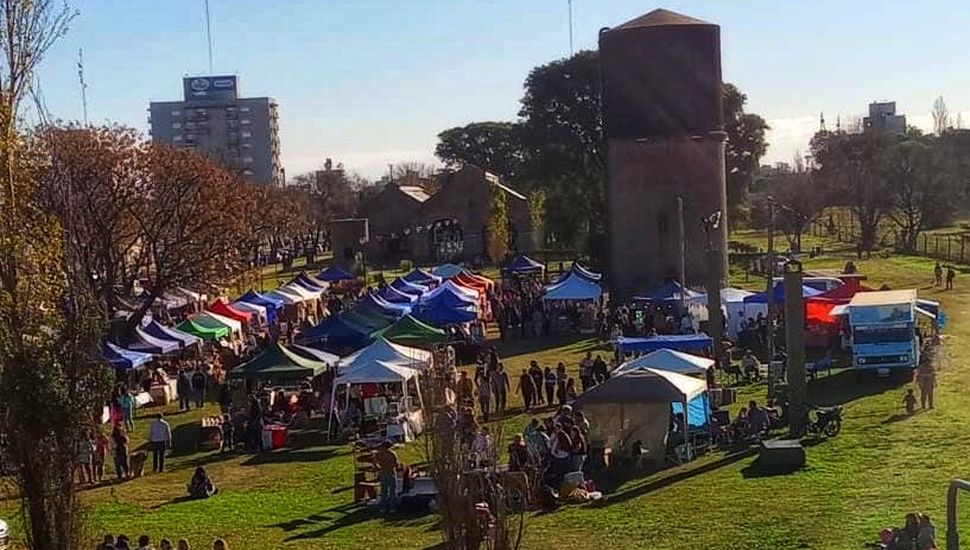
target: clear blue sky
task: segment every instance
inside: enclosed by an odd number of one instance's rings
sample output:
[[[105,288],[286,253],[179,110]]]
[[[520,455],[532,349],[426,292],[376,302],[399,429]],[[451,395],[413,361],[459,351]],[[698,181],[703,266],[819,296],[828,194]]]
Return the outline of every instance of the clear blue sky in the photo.
[[[569,54],[566,0],[210,0],[216,74],[238,73],[243,95],[275,97],[280,103],[283,159],[289,177],[317,166],[328,156],[369,177],[379,176],[390,162],[431,161],[438,131],[473,121],[515,118],[525,76],[532,67]],[[616,25],[661,6],[722,25],[723,79],[736,84],[749,96],[748,110],[763,115],[774,127],[767,161],[790,160],[798,147],[804,149],[822,110],[833,125],[837,114],[861,116],[870,100],[893,98],[912,123],[927,127],[933,98],[944,94],[951,111],[970,110],[970,4],[963,0],[942,0],[924,4],[899,0],[728,1],[720,0],[673,1],[663,4],[629,0],[573,0],[575,48],[595,48],[598,28]],[[81,13],[41,67],[40,76],[48,108],[57,119],[81,119],[81,105],[76,72],[77,49],[83,46],[90,122],[119,122],[147,132],[147,102],[181,98],[181,76],[207,73],[203,0],[72,0]]]

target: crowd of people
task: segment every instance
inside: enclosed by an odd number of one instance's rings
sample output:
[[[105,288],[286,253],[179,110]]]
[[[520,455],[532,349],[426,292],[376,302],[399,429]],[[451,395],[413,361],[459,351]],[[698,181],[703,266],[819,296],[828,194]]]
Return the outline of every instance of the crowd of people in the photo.
[[[107,533],[104,537],[102,542],[98,545],[96,550],[156,550],[156,546],[153,546],[151,537],[144,534],[138,537],[137,541],[133,543],[126,534],[120,534],[116,536]],[[158,541],[157,550],[191,550],[191,546],[187,539],[181,538],[174,544],[168,538],[163,538]],[[228,544],[223,538],[216,538],[212,543],[211,550],[228,550]]]

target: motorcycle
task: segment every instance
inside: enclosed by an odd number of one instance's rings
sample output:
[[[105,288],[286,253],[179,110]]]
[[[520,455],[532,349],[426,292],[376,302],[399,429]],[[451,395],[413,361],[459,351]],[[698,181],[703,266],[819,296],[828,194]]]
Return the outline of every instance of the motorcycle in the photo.
[[[832,407],[823,407],[809,406],[809,411],[806,411],[806,421],[804,425],[805,435],[809,435],[831,437],[835,437],[840,433],[842,425],[842,411],[843,407],[841,405]],[[811,420],[810,411],[815,411],[815,421]]]

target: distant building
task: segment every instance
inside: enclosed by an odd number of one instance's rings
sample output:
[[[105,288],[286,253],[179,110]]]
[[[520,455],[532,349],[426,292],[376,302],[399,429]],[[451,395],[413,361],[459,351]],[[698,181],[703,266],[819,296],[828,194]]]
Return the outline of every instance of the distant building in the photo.
[[[179,147],[199,150],[207,154],[228,169],[255,183],[277,186],[283,185],[285,178],[280,161],[278,106],[275,100],[269,97],[249,98],[238,97],[236,76],[202,76],[183,78],[184,97],[182,101],[151,102],[149,108],[152,139]]]
[[[487,257],[488,239],[488,221],[491,193],[496,190],[506,195],[511,251],[531,252],[533,248],[532,224],[526,197],[504,184],[494,175],[475,166],[466,165],[460,170],[439,175],[437,179],[438,189],[430,194],[424,186],[410,185],[410,181],[388,183],[378,194],[365,201],[358,210],[359,217],[368,219],[370,224],[369,257],[381,261],[412,259],[420,263],[440,263],[450,261],[474,261]]]
[[[872,131],[883,132],[893,134],[904,134],[906,131],[906,120],[905,115],[896,115],[896,102],[874,102],[869,104],[869,115],[863,119],[863,127],[865,131]]]

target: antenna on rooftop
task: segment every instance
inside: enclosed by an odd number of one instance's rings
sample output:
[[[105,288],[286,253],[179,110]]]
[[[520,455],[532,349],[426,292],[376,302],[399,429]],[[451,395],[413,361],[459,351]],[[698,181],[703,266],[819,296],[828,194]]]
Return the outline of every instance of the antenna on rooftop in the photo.
[[[573,0],[567,0],[568,8],[568,16],[569,36],[569,40],[570,56],[574,55],[573,25],[573,21],[572,4]]]
[[[83,49],[79,48],[77,66],[77,72],[79,80],[79,84],[81,95],[83,114],[83,121],[86,126],[88,123],[88,107],[86,95],[86,90],[87,86],[84,79]]]
[[[213,56],[212,43],[211,26],[209,4],[209,0],[204,0],[206,24],[206,28],[208,51],[208,58],[209,74],[213,74]]]

